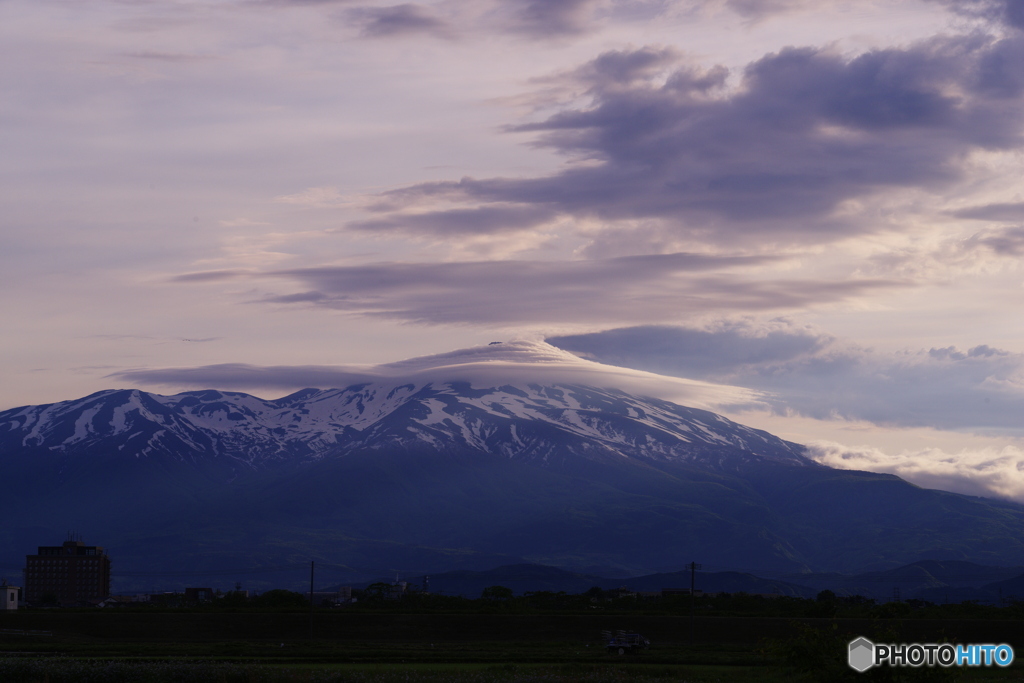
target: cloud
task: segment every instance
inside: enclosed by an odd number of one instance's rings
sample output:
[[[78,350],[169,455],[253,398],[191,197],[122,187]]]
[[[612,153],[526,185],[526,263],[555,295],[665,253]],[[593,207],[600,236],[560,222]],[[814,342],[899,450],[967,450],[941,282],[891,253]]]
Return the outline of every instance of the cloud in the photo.
[[[432,6],[422,3],[405,3],[387,6],[364,5],[347,10],[343,16],[361,27],[363,35],[369,37],[397,37],[415,34],[427,34],[446,39],[473,34],[484,36],[511,35],[534,40],[547,40],[577,37],[599,29],[613,15],[621,21],[631,16],[630,8],[646,3],[632,0],[479,0],[473,3],[436,3]],[[353,4],[357,0],[251,0],[254,4],[281,8]]]
[[[354,0],[251,0],[251,4],[285,8],[293,7],[316,6],[328,6],[344,4],[351,4]]]
[[[590,27],[590,18],[599,0],[507,0],[506,5],[510,12],[501,24],[504,30],[524,34],[534,38],[549,38],[568,35],[577,35],[587,32]]]
[[[754,366],[787,361],[822,350],[832,343],[833,338],[807,329],[795,329],[786,323],[768,325],[754,330],[748,324],[732,323],[713,329],[700,329],[655,325],[615,329],[599,333],[548,337],[546,341],[555,346],[604,363],[627,366],[643,363],[645,369],[663,374],[697,376],[701,377],[734,372],[739,367]]]
[[[184,283],[202,283],[217,282],[239,278],[246,275],[246,271],[234,270],[212,270],[181,274],[171,278],[171,282]]]
[[[639,49],[627,50],[615,50],[603,53],[593,60],[557,79],[570,82],[574,81],[598,88],[610,87],[614,85],[627,86],[657,76],[661,71],[678,63],[683,56],[678,50],[665,47],[645,46]],[[719,70],[713,73],[717,75],[726,73]],[[717,81],[709,85],[719,85]]]
[[[186,368],[158,368],[125,370],[107,375],[107,377],[150,385],[186,386],[199,388],[222,387],[237,389],[293,389],[311,387],[343,387],[376,379],[373,375],[350,368],[327,366],[258,366],[236,363],[228,363]]]
[[[554,219],[557,214],[544,207],[514,205],[510,206],[490,206],[468,209],[461,209],[413,214],[396,214],[386,218],[349,222],[348,229],[370,232],[402,232],[414,235],[451,236],[466,234],[493,234],[526,230]]]
[[[735,12],[742,16],[756,19],[771,15],[786,13],[796,9],[804,7],[810,4],[807,0],[727,0],[726,5]]]
[[[557,384],[577,384],[613,388],[645,396],[653,396],[704,408],[751,405],[758,400],[756,393],[730,386],[661,376],[639,371],[603,365],[582,359],[542,342],[523,339],[368,367],[319,366],[258,366],[243,364],[222,364],[197,367],[133,369],[111,373],[108,377],[139,384],[195,388],[293,390],[311,387],[324,388],[343,388],[359,383],[376,382],[389,384],[466,381],[479,388],[528,383]]]
[[[850,218],[851,201],[866,202],[893,190],[946,191],[966,178],[965,158],[974,151],[1018,149],[1022,146],[1024,35],[1000,40],[980,34],[932,39],[906,48],[877,49],[850,58],[829,49],[787,48],[749,64],[734,85],[724,67],[703,69],[680,62],[673,52],[651,48],[606,53],[568,74],[589,94],[589,105],[565,109],[543,120],[509,127],[509,131],[537,135],[533,143],[579,161],[545,177],[472,179],[418,184],[383,194],[375,208],[378,213],[403,212],[448,200],[457,208],[431,212],[416,225],[400,214],[376,219],[376,229],[441,233],[446,223],[467,225],[467,215],[481,220],[471,228],[483,233],[507,229],[511,207],[521,207],[519,230],[543,223],[552,213],[596,221],[610,228],[647,220],[646,229],[717,244],[743,238],[755,243],[828,242],[879,229],[877,221]],[[485,207],[500,208],[489,218]]]
[[[945,5],[952,11],[968,16],[978,18],[998,24],[1017,29],[1024,29],[1024,3],[1019,0],[935,0]]]
[[[990,204],[968,207],[951,212],[954,217],[991,221],[1024,221],[1024,203],[992,203]]]
[[[129,52],[126,56],[137,59],[176,63],[187,62],[185,63],[215,60],[219,57],[208,55],[202,55],[149,51]]]
[[[1016,257],[1024,254],[1024,227],[1013,227],[1003,229],[979,233],[966,240],[963,246],[968,249],[979,247],[987,247],[998,255]]]
[[[1024,504],[1024,450],[1010,446],[1000,449],[967,450],[952,454],[933,448],[895,453],[887,453],[869,446],[850,447],[832,442],[814,442],[807,445],[809,457],[823,464],[834,468],[888,473],[896,475],[922,487],[950,491],[967,495],[1003,497]]]
[[[548,338],[548,342],[599,362],[746,387],[765,393],[765,402],[778,414],[794,414],[824,420],[863,420],[882,426],[919,427],[1014,435],[1024,433],[1020,420],[1024,407],[1024,355],[980,345],[964,351],[950,346],[891,354],[843,345],[826,335],[780,322],[767,326],[735,324],[703,329],[672,327],[635,327],[588,334]]]
[[[290,204],[315,208],[327,208],[344,206],[346,200],[337,187],[310,187],[298,193],[275,197],[274,201],[279,203]]]
[[[349,10],[345,15],[352,21],[361,27],[362,35],[374,38],[400,36],[415,34],[426,34],[444,38],[452,38],[455,32],[450,25],[435,16],[425,6],[407,3],[384,7],[360,7]]]
[[[719,256],[677,253],[574,261],[472,261],[445,263],[380,263],[363,265],[302,268],[270,272],[263,275],[295,281],[303,289],[292,294],[271,294],[257,301],[281,304],[305,303],[369,316],[425,323],[558,324],[619,320],[647,323],[655,320],[678,319],[713,310],[757,311],[800,308],[853,298],[875,290],[907,286],[899,280],[853,279],[838,282],[810,279],[751,280],[750,270],[779,261],[773,256]],[[202,273],[178,277],[202,281]]]

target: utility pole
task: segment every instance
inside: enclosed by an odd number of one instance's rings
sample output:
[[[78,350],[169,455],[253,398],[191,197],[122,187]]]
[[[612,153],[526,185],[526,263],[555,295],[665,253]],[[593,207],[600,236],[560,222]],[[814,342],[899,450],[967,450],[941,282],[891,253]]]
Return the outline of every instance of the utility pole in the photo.
[[[310,640],[313,640],[313,626],[314,604],[314,574],[315,562],[311,559],[310,574],[310,590],[309,594],[310,602],[310,606],[309,635]]]
[[[694,623],[695,601],[695,571],[703,565],[693,562],[688,565],[691,571],[691,602],[690,625],[690,645],[693,646],[694,640]]]

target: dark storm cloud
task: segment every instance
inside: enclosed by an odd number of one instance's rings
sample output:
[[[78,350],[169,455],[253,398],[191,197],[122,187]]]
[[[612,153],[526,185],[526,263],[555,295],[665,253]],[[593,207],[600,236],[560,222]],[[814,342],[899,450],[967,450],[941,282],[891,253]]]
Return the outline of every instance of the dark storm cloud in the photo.
[[[794,413],[819,419],[855,419],[891,426],[1012,432],[1021,430],[1020,416],[1024,408],[1024,355],[980,345],[967,350],[948,347],[901,353],[881,353],[863,349],[838,347],[830,337],[807,330],[775,325],[764,329],[739,325],[708,330],[666,327],[634,327],[581,335],[548,338],[547,342],[598,362],[683,377],[728,383],[767,393],[769,403],[781,414]]]
[[[295,281],[304,291],[283,295],[270,295],[258,301],[281,304],[303,303],[367,315],[423,323],[568,323],[616,319],[637,322],[672,319],[712,310],[757,311],[792,309],[848,299],[876,289],[906,286],[900,281],[886,280],[821,281],[808,279],[752,281],[739,273],[745,269],[777,260],[770,257],[712,256],[693,254],[670,254],[573,261],[492,261],[441,263],[382,263],[359,266],[308,268],[278,271],[270,275]]]
[[[539,134],[534,144],[589,162],[546,177],[473,179],[420,184],[384,194],[376,210],[407,208],[427,198],[506,207],[516,205],[606,221],[652,219],[675,234],[706,239],[796,239],[826,241],[876,229],[869,221],[838,218],[834,212],[843,202],[896,188],[943,189],[964,177],[963,158],[974,150],[1018,149],[1022,143],[1021,75],[1024,71],[1024,36],[1000,41],[980,35],[936,39],[905,49],[875,50],[850,59],[825,49],[787,48],[747,66],[738,88],[727,88],[727,70],[679,67],[665,79],[654,75],[668,55],[652,49],[604,54],[575,72],[592,97],[591,106],[561,111],[543,121],[515,126],[510,131]],[[424,230],[433,232],[448,219],[459,222],[460,212],[434,212]],[[401,222],[377,225],[382,229],[405,227]]]
[[[429,10],[420,5],[412,4],[401,4],[387,7],[364,7],[354,8],[347,13],[348,18],[361,27],[361,33],[368,37],[387,37],[421,33],[446,38],[454,36],[451,26],[431,14]]]

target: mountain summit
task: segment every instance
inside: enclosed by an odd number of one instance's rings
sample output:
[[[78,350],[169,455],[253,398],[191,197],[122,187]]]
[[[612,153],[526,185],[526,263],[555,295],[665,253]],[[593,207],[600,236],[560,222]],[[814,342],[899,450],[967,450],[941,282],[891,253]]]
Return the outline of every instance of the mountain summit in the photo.
[[[808,460],[799,446],[709,412],[611,387],[648,381],[706,402],[745,399],[741,391],[598,366],[542,344],[518,341],[365,369],[349,387],[305,390],[271,401],[238,392],[192,391],[166,396],[135,390],[104,391],[73,401],[0,412],[0,466],[19,483],[0,505],[9,526],[0,533],[0,553],[18,556],[31,535],[77,529],[121,554],[122,567],[218,571],[226,566],[264,565],[314,557],[372,572],[398,567],[427,571],[486,567],[511,560],[642,573],[676,568],[692,560],[741,569],[840,571],[886,567],[929,558],[1009,564],[1024,562],[1024,551],[1015,531],[1024,518],[1021,506],[919,488],[890,475],[832,470]]]

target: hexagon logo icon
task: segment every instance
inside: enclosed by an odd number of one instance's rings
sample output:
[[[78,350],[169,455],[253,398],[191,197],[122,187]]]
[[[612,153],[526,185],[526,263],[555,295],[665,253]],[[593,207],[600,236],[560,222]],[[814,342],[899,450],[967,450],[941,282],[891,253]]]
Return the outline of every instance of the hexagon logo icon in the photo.
[[[874,666],[874,644],[862,636],[849,643],[848,658],[848,663],[850,667],[859,672],[863,672]]]

